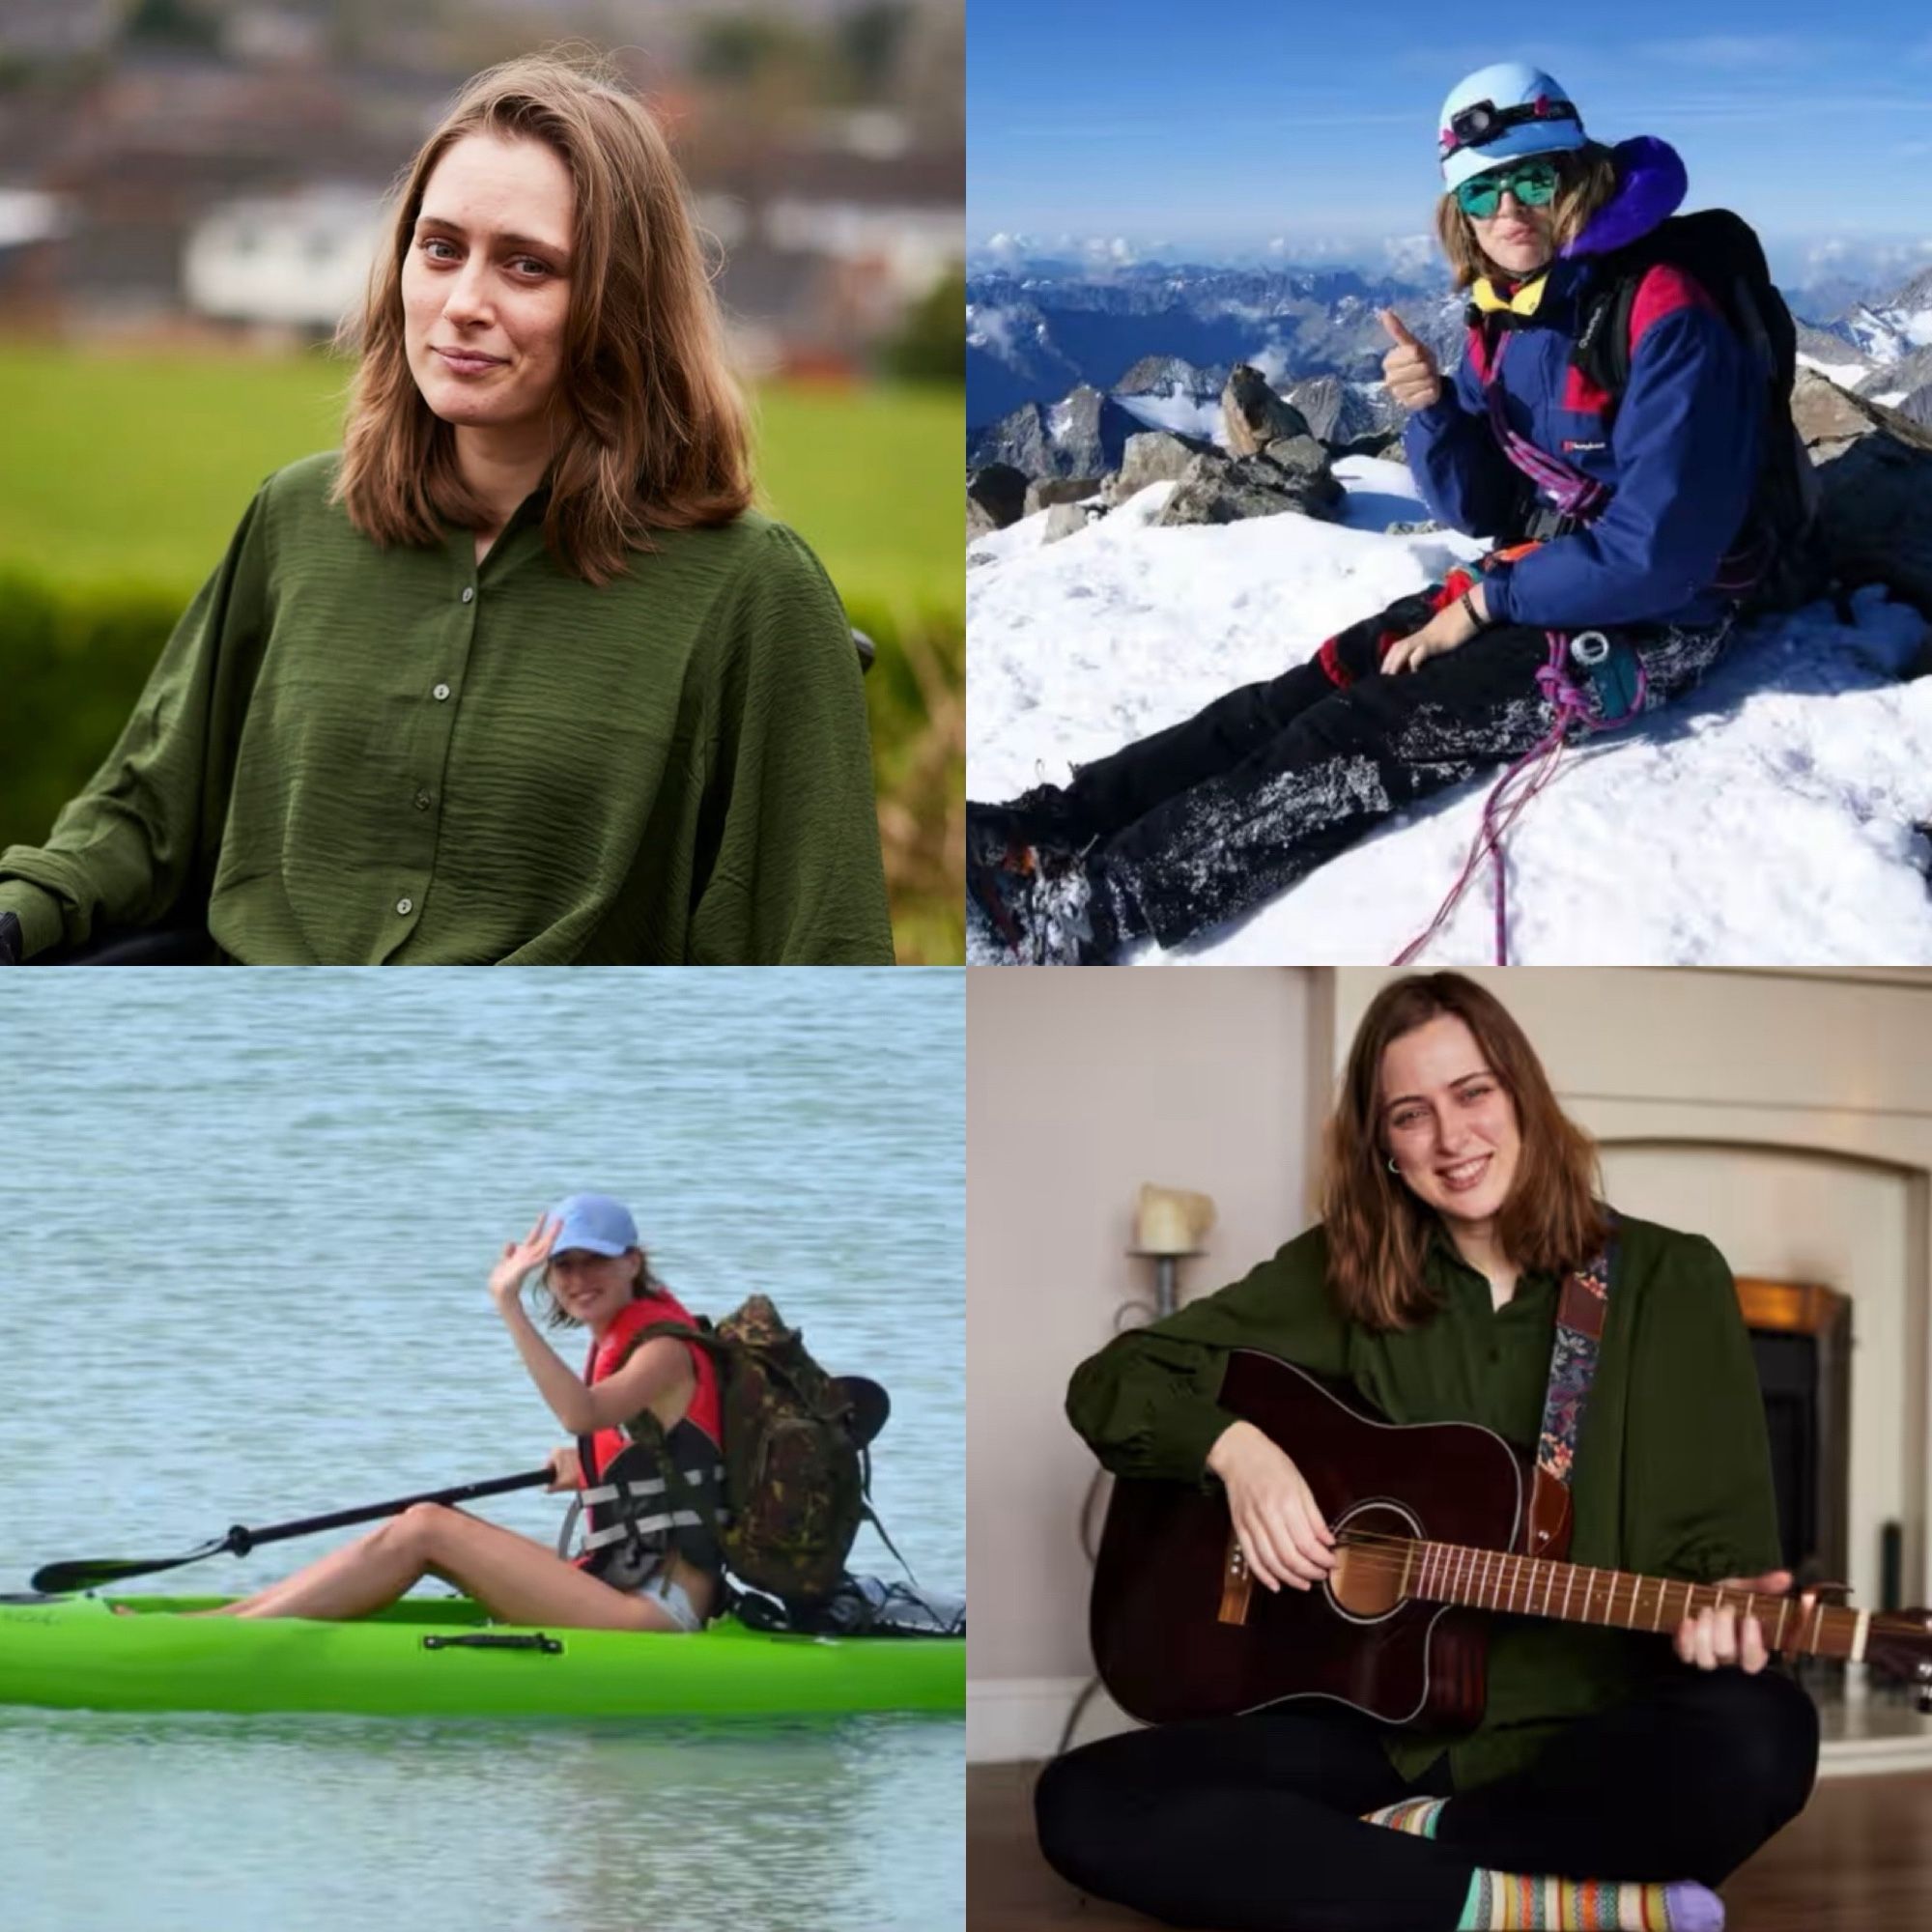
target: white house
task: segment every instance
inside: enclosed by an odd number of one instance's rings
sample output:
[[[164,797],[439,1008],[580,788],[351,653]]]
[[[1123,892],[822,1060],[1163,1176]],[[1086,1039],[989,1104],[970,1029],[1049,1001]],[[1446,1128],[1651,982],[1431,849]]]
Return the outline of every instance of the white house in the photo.
[[[367,187],[323,185],[279,197],[240,199],[218,206],[191,228],[184,255],[183,287],[187,304],[195,313],[218,320],[330,332],[344,314],[361,304],[384,227],[381,194]]]

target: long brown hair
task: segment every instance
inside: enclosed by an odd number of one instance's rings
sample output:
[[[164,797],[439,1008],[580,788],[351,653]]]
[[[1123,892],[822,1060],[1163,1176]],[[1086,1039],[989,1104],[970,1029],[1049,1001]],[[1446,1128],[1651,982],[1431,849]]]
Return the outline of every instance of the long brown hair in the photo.
[[[1618,181],[1612,151],[1601,144],[1587,141],[1582,148],[1552,154],[1560,174],[1552,221],[1552,247],[1558,250],[1578,236],[1593,216],[1616,195]],[[1481,249],[1472,220],[1462,211],[1452,190],[1440,196],[1435,214],[1436,238],[1451,267],[1453,287],[1461,292],[1485,275],[1515,279]]]
[[[569,415],[551,467],[544,536],[550,552],[568,572],[600,585],[626,570],[628,550],[650,550],[649,532],[728,523],[752,502],[749,421],[743,396],[725,359],[722,323],[680,172],[654,119],[607,63],[536,55],[506,62],[473,78],[401,178],[386,245],[379,257],[359,322],[346,321],[338,344],[359,336],[362,357],[353,387],[334,496],[356,527],[380,546],[440,543],[442,522],[483,529],[491,516],[457,472],[453,432],[425,403],[407,362],[402,275],[429,176],[452,144],[474,132],[541,141],[567,165],[576,191],[570,296],[558,402]]]
[[[1514,1102],[1521,1147],[1513,1184],[1496,1219],[1500,1247],[1520,1267],[1565,1271],[1590,1259],[1608,1231],[1595,1189],[1597,1159],[1594,1142],[1562,1113],[1542,1064],[1519,1024],[1486,987],[1458,973],[1406,976],[1382,987],[1362,1018],[1350,1049],[1342,1091],[1324,1132],[1321,1187],[1330,1286],[1345,1316],[1375,1329],[1405,1328],[1437,1306],[1423,1275],[1424,1256],[1439,1218],[1389,1168],[1380,1123],[1382,1058],[1389,1044],[1442,1014],[1456,1016],[1469,1028],[1491,1070]]]

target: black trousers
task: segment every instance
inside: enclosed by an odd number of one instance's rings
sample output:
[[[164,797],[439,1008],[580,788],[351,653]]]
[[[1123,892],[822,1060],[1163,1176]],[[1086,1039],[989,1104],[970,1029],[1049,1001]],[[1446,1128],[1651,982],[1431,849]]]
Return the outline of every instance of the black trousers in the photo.
[[[1096,898],[1119,940],[1153,936],[1166,948],[1257,907],[1406,807],[1533,749],[1555,720],[1534,678],[1549,656],[1544,631],[1501,626],[1411,671],[1385,677],[1378,668],[1385,643],[1418,631],[1434,615],[1435,590],[1398,601],[1328,640],[1320,656],[1275,679],[1236,689],[1191,718],[1079,770],[1066,790]],[[1715,661],[1731,629],[1729,618],[1704,631],[1651,625],[1616,627],[1605,634],[1630,646],[1646,670],[1646,709],[1686,690]]]
[[[1733,1667],[1707,1673],[1682,1666],[1614,1709],[1572,1723],[1527,1771],[1452,1797],[1433,1840],[1360,1822],[1362,1813],[1412,1795],[1451,1796],[1445,1756],[1410,1784],[1388,1764],[1379,1724],[1339,1707],[1314,1705],[1124,1733],[1072,1752],[1046,1767],[1035,1795],[1039,1841],[1050,1864],[1076,1888],[1175,1925],[1241,1932],[1453,1932],[1476,1869],[1646,1882],[1692,1879],[1714,1888],[1804,1807],[1815,1777],[1819,1726],[1810,1698],[1776,1667],[1751,1677]]]

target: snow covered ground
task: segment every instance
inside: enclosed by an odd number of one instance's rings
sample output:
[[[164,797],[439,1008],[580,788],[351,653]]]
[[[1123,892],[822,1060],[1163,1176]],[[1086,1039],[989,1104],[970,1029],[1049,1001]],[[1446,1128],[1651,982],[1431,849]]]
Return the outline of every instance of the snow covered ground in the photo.
[[[1932,843],[1916,826],[1932,818],[1932,676],[1899,682],[1925,637],[1925,621],[1874,589],[1860,592],[1851,628],[1825,603],[1747,628],[1702,689],[1635,726],[1568,753],[1558,779],[1526,811],[1508,843],[1511,959],[1522,963],[1932,963]],[[1090,528],[1044,548],[1039,516],[968,545],[969,797],[1000,800],[1190,715],[1221,693],[1305,660],[1324,639],[1486,548],[1455,534],[1387,537],[1385,524],[1428,517],[1403,464],[1350,457],[1335,467],[1350,495],[1344,522],[1333,526],[1292,514],[1217,527],[1150,527],[1173,485],[1154,485]],[[1144,963],[1387,963],[1425,926],[1459,873],[1494,774],[1401,817],[1249,917],[1168,953],[1142,948]],[[1424,956],[1433,963],[1486,963],[1493,954],[1488,868]]]
[[[1857,362],[1840,364],[1829,363],[1801,351],[1796,357],[1800,366],[1808,367],[1843,387],[1851,389],[1870,372],[1868,365]]]
[[[1167,391],[1114,398],[1125,411],[1148,428],[1167,430],[1226,445],[1224,414],[1218,395],[1201,400],[1171,388]]]

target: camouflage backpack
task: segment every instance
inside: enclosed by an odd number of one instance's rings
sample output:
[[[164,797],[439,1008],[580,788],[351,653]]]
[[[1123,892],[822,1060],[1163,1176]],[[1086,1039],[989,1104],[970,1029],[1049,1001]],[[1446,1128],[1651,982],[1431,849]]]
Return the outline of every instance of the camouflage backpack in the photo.
[[[657,1335],[675,1335],[709,1351],[719,1374],[726,1516],[722,1522],[700,1495],[686,1492],[716,1533],[729,1570],[741,1581],[787,1601],[812,1602],[832,1594],[843,1577],[845,1560],[863,1520],[870,1519],[867,1437],[848,1387],[827,1374],[805,1349],[801,1332],[787,1327],[767,1296],[754,1295],[715,1326],[700,1317],[697,1330],[668,1321],[640,1329],[638,1344]],[[628,1425],[633,1435],[660,1449],[664,1469],[684,1488],[674,1458],[663,1454],[662,1430],[648,1411]]]

